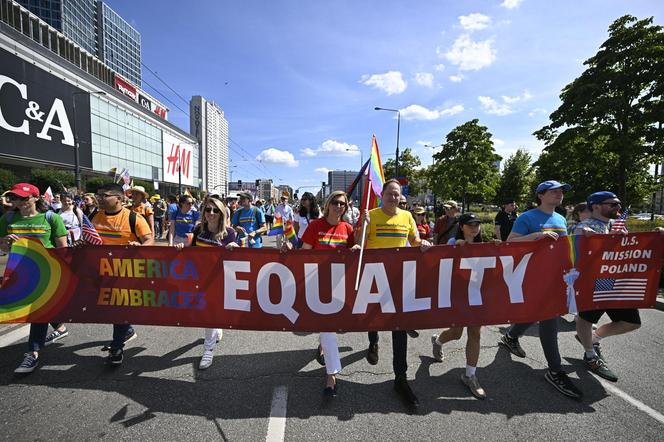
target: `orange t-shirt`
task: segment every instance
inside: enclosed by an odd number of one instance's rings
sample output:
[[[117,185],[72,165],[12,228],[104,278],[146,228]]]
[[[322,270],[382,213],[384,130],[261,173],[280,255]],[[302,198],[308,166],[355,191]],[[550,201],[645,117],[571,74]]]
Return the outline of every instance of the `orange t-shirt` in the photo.
[[[131,241],[135,241],[139,242],[139,238],[152,233],[146,220],[141,216],[136,216],[136,235],[132,234],[129,219],[130,209],[122,208],[118,213],[111,215],[107,215],[102,209],[95,215],[92,222],[102,239],[104,245],[126,245]]]
[[[142,215],[147,218],[148,217],[154,213],[153,209],[145,204],[141,203],[140,205],[136,206],[132,206],[131,209],[132,211]]]

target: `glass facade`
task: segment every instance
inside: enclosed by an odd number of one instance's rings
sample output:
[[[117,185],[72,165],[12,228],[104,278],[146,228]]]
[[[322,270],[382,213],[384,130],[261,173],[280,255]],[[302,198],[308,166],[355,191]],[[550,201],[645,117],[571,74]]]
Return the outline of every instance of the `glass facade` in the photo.
[[[63,0],[62,7],[62,32],[90,54],[97,54],[96,21],[96,0]]]
[[[99,13],[101,33],[100,31],[102,59],[111,68],[136,85],[141,87],[141,38],[140,33],[109,7],[104,3],[100,2],[101,14]]]
[[[18,3],[43,20],[51,26],[61,31],[62,32],[62,0],[17,0]]]
[[[128,169],[131,175],[148,181],[153,179],[153,167],[158,169],[157,181],[162,179],[162,133],[160,128],[141,119],[129,112],[95,96],[90,96],[92,141],[93,169],[99,171],[107,171],[114,167]]]

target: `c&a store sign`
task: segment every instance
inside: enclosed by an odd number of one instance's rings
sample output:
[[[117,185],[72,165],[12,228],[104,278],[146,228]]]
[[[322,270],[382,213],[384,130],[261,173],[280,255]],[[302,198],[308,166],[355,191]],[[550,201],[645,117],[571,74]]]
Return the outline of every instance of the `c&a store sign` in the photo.
[[[0,154],[9,155],[70,165],[74,164],[74,150],[77,137],[80,145],[79,159],[82,167],[92,167],[89,95],[81,90],[28,62],[0,48]],[[74,100],[76,100],[76,121],[74,121]]]

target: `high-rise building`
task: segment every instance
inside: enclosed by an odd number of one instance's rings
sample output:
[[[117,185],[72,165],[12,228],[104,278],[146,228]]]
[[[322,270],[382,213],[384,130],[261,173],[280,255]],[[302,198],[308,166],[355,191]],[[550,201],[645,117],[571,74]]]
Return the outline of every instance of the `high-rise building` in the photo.
[[[200,96],[193,96],[190,102],[190,133],[198,139],[201,150],[200,164],[207,166],[201,168],[202,187],[210,191],[216,190],[220,193],[228,194],[229,168],[229,152],[228,122],[224,116],[224,111],[216,104]]]
[[[266,200],[268,200],[273,197],[275,187],[273,183],[272,179],[258,179],[255,181],[256,185],[256,198]]]
[[[358,173],[357,171],[338,170],[328,171],[327,194],[336,191],[342,191],[346,192],[348,188],[354,181]],[[358,186],[351,196],[352,199],[358,200],[361,194],[357,191],[361,188]]]
[[[95,56],[115,71],[136,85],[141,87],[141,34],[114,11],[106,4],[98,0],[17,0],[21,5],[69,38],[87,52]]]

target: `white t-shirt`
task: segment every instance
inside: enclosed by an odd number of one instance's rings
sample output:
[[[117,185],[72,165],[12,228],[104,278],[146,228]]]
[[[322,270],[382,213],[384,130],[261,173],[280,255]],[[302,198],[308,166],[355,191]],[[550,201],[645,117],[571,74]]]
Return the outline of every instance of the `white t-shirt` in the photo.
[[[68,231],[72,231],[74,235],[74,240],[79,240],[81,235],[81,231],[79,219],[76,215],[73,210],[65,212],[58,213],[62,219],[64,224]]]
[[[301,216],[297,213],[295,213],[294,216],[294,222],[299,224],[299,230],[297,235],[299,239],[301,239],[310,223],[313,219],[308,218],[305,216]]]

